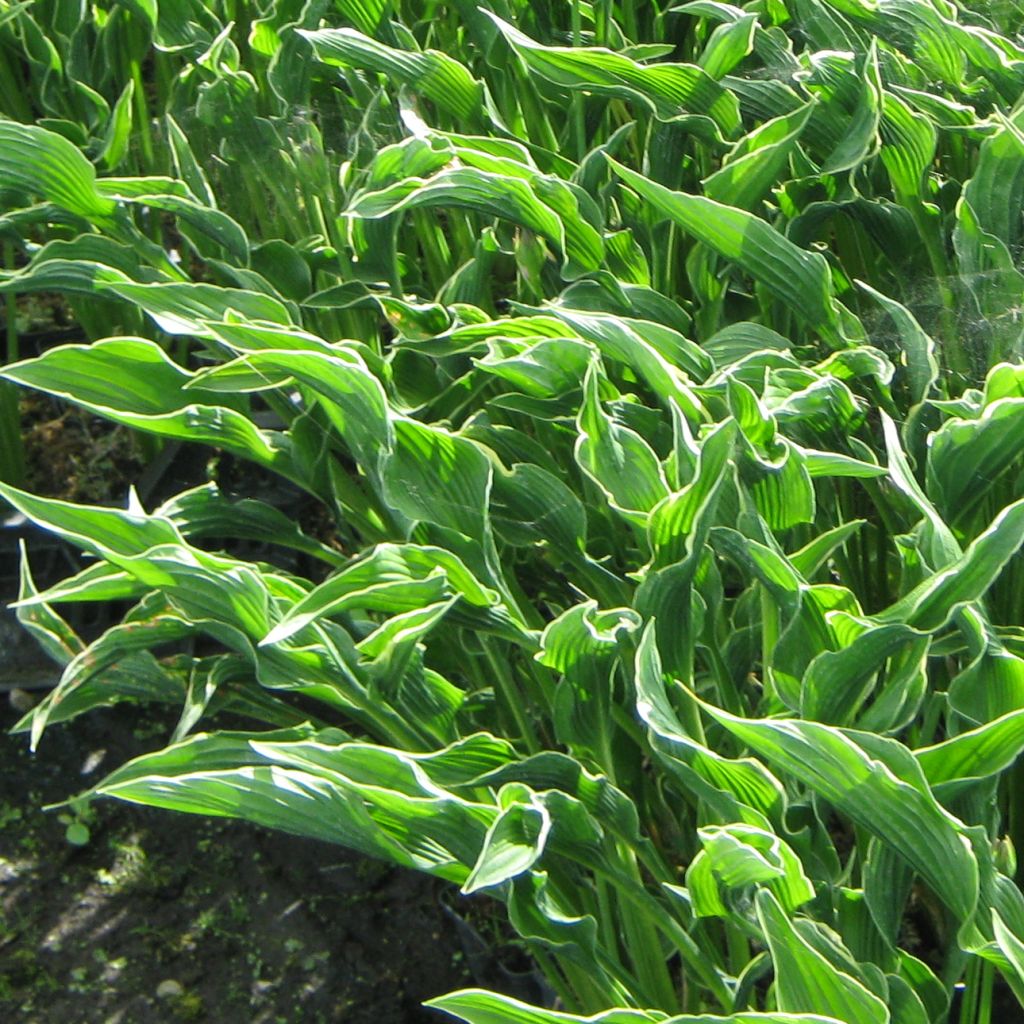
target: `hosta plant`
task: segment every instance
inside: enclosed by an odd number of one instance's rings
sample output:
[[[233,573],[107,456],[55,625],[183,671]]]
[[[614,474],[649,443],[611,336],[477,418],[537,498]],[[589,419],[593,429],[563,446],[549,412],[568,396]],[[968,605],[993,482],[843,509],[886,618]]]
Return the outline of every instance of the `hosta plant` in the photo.
[[[303,495],[299,523],[265,495],[201,484],[154,507],[88,508],[0,487],[15,509],[96,558],[83,572],[40,593],[26,564],[18,614],[64,667],[60,685],[20,724],[35,745],[51,725],[120,699],[181,707],[169,745],[120,767],[87,794],[249,821],[331,841],[432,874],[501,903],[561,1001],[553,1010],[473,991],[433,1001],[468,1023],[702,1020],[868,1024],[993,1021],[1003,984],[1024,1002],[1024,909],[1014,851],[1024,840],[1024,792],[1015,762],[1024,745],[1023,388],[1019,318],[1024,55],[1005,24],[985,24],[948,2],[638,3],[273,3],[124,5],[146,28],[162,116],[147,119],[154,164],[121,167],[61,125],[9,105],[0,127],[0,193],[19,262],[0,282],[6,294],[59,290],[78,311],[91,339],[8,365],[1,375],[159,439],[211,445]],[[64,602],[130,601],[125,620],[87,644],[59,616]],[[7,49],[28,46],[24,8],[6,5]],[[263,543],[266,562],[242,558],[236,541]],[[182,124],[218,148],[206,161]]]

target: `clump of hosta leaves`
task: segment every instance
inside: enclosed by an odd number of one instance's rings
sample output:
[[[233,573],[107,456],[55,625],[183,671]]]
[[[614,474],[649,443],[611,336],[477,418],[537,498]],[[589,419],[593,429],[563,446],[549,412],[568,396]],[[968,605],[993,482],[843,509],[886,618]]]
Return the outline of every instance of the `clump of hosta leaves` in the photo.
[[[938,0],[659,4],[638,2],[271,3],[125,5],[68,20],[52,5],[0,5],[0,226],[10,255],[4,294],[60,293],[87,338],[7,365],[2,375],[150,435],[153,450],[182,441],[211,446],[304,495],[299,522],[259,486],[236,494],[204,482],[155,507],[87,508],[0,487],[13,507],[96,558],[83,572],[39,594],[25,563],[19,615],[64,668],[59,686],[20,724],[36,745],[48,726],[117,700],[165,702],[182,709],[167,746],[118,768],[87,795],[238,818],[350,846],[499,901],[559,997],[557,1011],[474,990],[432,1004],[469,1023],[702,1020],[868,1024],[991,1023],[1024,991],[1024,909],[1013,852],[1024,840],[1019,754],[1024,747],[1024,378],[1019,325],[1024,58],[1013,27]],[[87,645],[59,616],[63,602],[131,601],[125,620]],[[264,544],[268,562],[242,559],[237,541]],[[119,58],[86,61],[93,44]]]

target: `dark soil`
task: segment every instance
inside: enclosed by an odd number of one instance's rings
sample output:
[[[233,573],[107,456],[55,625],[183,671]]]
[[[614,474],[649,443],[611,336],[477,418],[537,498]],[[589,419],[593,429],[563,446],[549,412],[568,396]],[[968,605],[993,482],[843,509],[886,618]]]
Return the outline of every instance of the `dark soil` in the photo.
[[[114,425],[91,413],[38,392],[25,392],[21,400],[22,436],[28,473],[26,488],[36,494],[84,503],[123,504],[129,482],[138,479],[144,465],[138,437],[127,428]]]

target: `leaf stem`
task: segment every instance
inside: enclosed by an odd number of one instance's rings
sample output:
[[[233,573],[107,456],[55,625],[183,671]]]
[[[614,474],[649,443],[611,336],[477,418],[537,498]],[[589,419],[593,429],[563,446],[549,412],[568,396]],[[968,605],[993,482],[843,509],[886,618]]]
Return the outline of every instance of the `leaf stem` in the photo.
[[[577,162],[581,162],[586,154],[586,136],[584,98],[582,93],[578,90],[574,90],[571,104],[576,156]],[[582,47],[582,25],[580,5],[580,0],[572,0],[571,13],[572,39],[573,47]]]
[[[527,715],[522,693],[512,676],[507,664],[498,656],[491,641],[487,638],[481,638],[484,655],[493,675],[495,693],[499,696],[514,721],[523,742],[530,754],[540,752],[541,745]]]
[[[0,479],[17,486],[23,483],[25,474],[24,449],[21,437],[19,391],[17,387],[6,381],[0,381]],[[17,300],[13,292],[8,291],[5,296],[6,363],[13,363],[19,359],[19,337],[16,319],[17,315]],[[3,240],[3,266],[10,271],[15,270],[15,252],[13,243],[8,239]]]

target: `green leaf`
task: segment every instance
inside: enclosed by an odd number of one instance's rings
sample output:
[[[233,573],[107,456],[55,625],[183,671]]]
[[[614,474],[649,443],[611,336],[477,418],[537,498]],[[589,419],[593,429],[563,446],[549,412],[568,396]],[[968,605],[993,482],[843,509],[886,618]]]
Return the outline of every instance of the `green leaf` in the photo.
[[[595,365],[588,372],[585,387],[585,397],[577,422],[579,433],[575,448],[576,459],[581,468],[604,492],[611,506],[622,513],[624,517],[640,526],[646,525],[649,513],[668,493],[668,487],[656,455],[644,439],[634,431],[615,422],[602,407],[599,396],[599,372]]]
[[[740,124],[738,105],[734,97],[701,68],[686,64],[670,64],[640,65],[625,55],[601,48],[543,46],[491,13],[487,12],[505,37],[534,73],[565,88],[622,98],[641,103],[662,120],[671,121],[689,111],[711,117],[726,136],[734,135]]]
[[[592,347],[574,338],[549,338],[525,347],[515,342],[493,339],[488,343],[489,351],[485,359],[475,360],[475,364],[480,370],[501,378],[522,392],[541,398],[556,397],[579,388],[593,353]]]
[[[303,532],[295,521],[274,506],[248,497],[233,502],[212,482],[181,493],[165,502],[156,512],[176,523],[185,537],[237,538],[278,544],[304,553],[336,567],[344,563],[346,559],[339,552]]]
[[[862,878],[865,902],[879,932],[891,945],[896,945],[905,910],[915,879],[914,871],[892,847],[872,837],[867,843]]]
[[[890,477],[898,490],[908,498],[926,521],[931,532],[930,542],[926,551],[928,562],[936,568],[944,567],[962,555],[962,550],[950,528],[931,503],[914,476],[901,445],[899,434],[895,424],[884,410],[880,413],[889,461]]]
[[[0,180],[9,188],[20,189],[31,196],[44,198],[74,214],[99,223],[109,223],[117,210],[114,201],[101,195],[96,186],[96,171],[86,158],[70,141],[55,133],[34,125],[23,125],[0,118]]]
[[[756,900],[758,918],[771,954],[775,970],[775,988],[780,1008],[787,1011],[816,1013],[862,1024],[889,1024],[890,1016],[885,1003],[852,977],[839,970],[798,932],[773,896],[763,889]]]
[[[717,80],[728,74],[753,50],[755,35],[759,26],[757,16],[750,13],[735,20],[718,25],[713,31],[699,58],[698,62],[713,79]]]
[[[658,400],[665,403],[673,399],[693,423],[700,423],[706,415],[699,399],[690,386],[690,379],[702,381],[711,374],[712,362],[700,348],[672,329],[652,322],[617,316],[597,314],[573,309],[560,304],[551,308],[552,314],[567,324],[581,336],[597,346],[605,360],[619,362],[631,368],[649,387]]]
[[[986,778],[1001,772],[1012,764],[1024,748],[1024,711],[1013,711],[993,721],[929,747],[915,750],[914,754],[931,787],[958,780]]]
[[[749,322],[739,322],[723,328],[705,341],[703,347],[711,356],[717,368],[731,367],[748,356],[770,351],[788,352],[790,342],[775,331],[763,325]]]
[[[379,191],[365,192],[357,197],[346,213],[351,217],[380,218],[408,208],[461,207],[508,220],[528,228],[554,244],[563,255],[562,275],[571,280],[599,269],[604,253],[601,235],[580,213],[578,197],[564,181],[535,174],[532,179],[470,167],[459,167],[444,170],[426,179],[410,178]]]
[[[977,215],[979,230],[998,239],[1012,251],[1021,240],[1020,209],[1024,201],[1024,135],[1018,122],[1019,114],[1011,121],[1006,121],[1001,129],[982,143],[973,176],[964,184],[963,197]]]
[[[440,548],[424,546],[381,544],[352,565],[315,587],[289,608],[271,632],[261,641],[265,646],[280,643],[319,619],[352,610],[376,611],[394,614],[415,610],[430,600],[457,595],[473,606],[487,608],[496,603],[498,594],[482,586],[457,556]]]
[[[256,349],[235,360],[219,364],[197,374],[189,386],[194,388],[259,389],[269,385],[278,386],[293,377],[318,398],[331,422],[361,467],[374,482],[379,481],[382,465],[392,448],[394,441],[384,389],[358,353],[342,346],[330,348],[318,338],[300,333],[254,327],[217,325],[212,331],[232,344]],[[279,345],[286,341],[296,345],[295,349],[263,349],[261,343]],[[324,351],[303,351],[307,347]]]
[[[0,371],[7,378],[64,398],[110,419],[153,434],[187,441],[211,443],[266,466],[273,467],[301,482],[281,437],[259,429],[245,414],[212,400],[217,396],[198,390],[186,390],[195,378],[175,365],[155,343],[140,338],[115,338],[85,346],[70,345],[51,349],[36,359],[14,364]]]
[[[998,948],[1009,968],[1009,972],[1003,972],[1019,1001],[1024,995],[1024,941],[1010,928],[997,911],[993,911],[993,928]]]
[[[886,476],[888,471],[881,466],[838,453],[821,451],[814,449],[796,448],[809,478],[844,478],[869,479]]]
[[[796,572],[805,579],[811,580],[833,552],[845,544],[864,524],[865,520],[853,520],[819,534],[800,550],[790,555],[789,560]]]
[[[410,419],[396,418],[393,423],[395,434],[394,450],[384,469],[385,495],[392,506],[413,520],[424,521],[455,530],[483,545],[489,533],[488,509],[492,477],[491,463],[482,449],[471,441],[438,427],[429,426]]]
[[[170,114],[165,115],[168,141],[170,145],[176,176],[185,182],[192,194],[209,207],[215,207],[216,203],[212,189],[205,173],[196,158],[186,135]]]
[[[226,320],[230,311],[247,319],[286,325],[294,322],[292,315],[284,304],[271,296],[243,289],[223,288],[203,283],[175,282],[146,284],[113,282],[105,286],[109,291],[138,305],[151,316],[161,329],[172,335],[196,335],[202,337],[212,336],[207,323]]]
[[[764,884],[779,901],[786,913],[791,913],[815,896],[814,886],[806,875],[798,857],[787,843],[773,833],[748,825],[733,824],[724,826],[704,826],[697,831],[703,848],[702,856],[718,881],[726,890]],[[692,865],[686,877],[688,886]]]
[[[590,773],[573,757],[554,751],[547,751],[521,760],[511,759],[500,767],[473,779],[473,785],[495,787],[510,782],[521,782],[536,792],[557,790],[570,796],[580,803],[602,828],[635,847],[645,846],[647,841],[641,838],[637,806],[624,792],[612,785],[606,775]]]
[[[719,169],[703,180],[704,196],[721,204],[753,212],[772,187],[776,185],[788,162],[791,154],[811,116],[813,105],[809,103],[794,111],[768,121],[740,140]]]
[[[574,560],[585,552],[587,529],[585,506],[558,476],[532,463],[518,462],[512,468],[511,473],[496,472],[493,479],[491,514],[496,530],[512,543],[532,544],[540,540],[546,541],[564,558]]]
[[[127,152],[132,128],[132,105],[135,83],[130,79],[126,84],[112,111],[105,135],[100,157],[107,169],[114,170],[121,164]]]
[[[880,130],[882,142],[880,158],[888,173],[896,194],[904,204],[917,201],[925,192],[925,179],[933,159],[937,143],[936,126],[930,118],[918,116],[899,96],[887,91],[883,96]]]
[[[103,194],[125,203],[143,206],[173,214],[178,220],[179,228],[192,242],[200,254],[208,258],[221,254],[221,249],[241,267],[249,262],[249,242],[245,232],[236,220],[219,210],[204,204],[189,195],[178,195],[173,186],[165,191],[121,192],[118,183],[101,182]],[[213,242],[218,249],[211,250],[208,244],[201,245],[196,232]],[[147,184],[146,179],[138,179],[141,185]],[[249,298],[250,306],[256,301]],[[268,302],[265,308],[272,308]],[[154,185],[162,184],[157,180]]]
[[[888,660],[919,639],[920,635],[903,623],[894,623],[866,629],[851,617],[842,644],[838,650],[822,652],[813,657],[805,672],[802,683],[800,708],[805,717],[832,724],[848,724],[855,720],[874,683],[874,678]]]
[[[103,284],[125,282],[140,273],[140,262],[137,254],[130,248],[98,234],[85,234],[69,241],[52,240],[36,252],[27,267],[12,274],[0,274],[0,290],[7,293],[18,292],[59,291],[103,297]]]
[[[330,743],[327,748],[312,738],[267,734],[221,733],[197,736],[162,751],[133,760],[110,775],[93,790],[95,794],[173,810],[244,819],[264,826],[340,844],[363,853],[463,883],[497,812],[493,807],[460,800],[437,786],[410,754],[363,744]]]
[[[415,51],[392,48],[353,29],[297,30],[298,34],[310,42],[318,59],[330,64],[381,73],[423,95],[462,123],[477,120],[482,114],[482,88],[463,64],[446,54],[435,50]]]
[[[84,601],[128,600],[142,597],[146,591],[144,587],[122,570],[102,562],[88,566],[79,572],[36,595],[22,599],[27,604]]]
[[[1024,706],[1024,661],[990,642],[977,658],[959,673],[950,684],[949,691],[950,707],[971,722],[982,723],[991,721]]]
[[[735,428],[730,422],[716,426],[700,446],[692,478],[684,487],[664,498],[651,513],[648,532],[654,555],[653,567],[662,568],[691,559],[700,553],[700,547],[706,538],[719,490],[724,482],[735,439]]]
[[[435,628],[451,609],[455,601],[455,597],[447,597],[442,600],[416,607],[393,616],[355,645],[360,654],[378,664],[382,664],[391,671],[396,663],[403,668],[414,647]]]
[[[36,640],[45,652],[61,666],[65,666],[85,648],[84,643],[67,622],[43,600],[31,601],[39,596],[29,566],[27,549],[23,539],[20,544],[19,602],[16,611],[18,621]]]
[[[355,25],[359,30],[368,34],[373,34],[379,27],[384,17],[392,8],[391,0],[338,0],[336,5],[341,14]]]
[[[930,437],[927,467],[928,489],[951,524],[959,523],[976,510],[1002,474],[1017,464],[1021,445],[1024,441],[1024,398],[1007,397],[987,404],[979,417],[972,419],[951,418]]]
[[[853,171],[864,163],[878,149],[878,128],[880,120],[882,96],[876,46],[873,41],[869,50],[864,57],[858,79],[858,94],[856,106],[837,143],[821,166],[822,174],[838,174],[845,171]]]
[[[505,808],[489,828],[478,860],[461,891],[470,894],[491,886],[499,885],[529,870],[542,855],[552,823],[548,809],[538,802],[525,803],[515,802]]]
[[[635,671],[637,712],[649,731],[653,745],[665,758],[671,770],[679,772],[684,785],[695,790],[721,816],[723,823],[739,821],[764,829],[768,828],[767,821],[779,815],[783,804],[782,786],[761,763],[751,758],[734,760],[724,757],[687,734],[671,704],[662,672],[654,624],[649,622],[637,650]]]
[[[706,712],[765,759],[804,784],[846,816],[890,846],[925,878],[961,921],[972,917],[978,896],[978,867],[962,829],[962,825],[938,804],[928,788],[921,769],[905,747],[895,741],[868,734],[841,730],[814,722],[795,720],[742,719],[704,704]]]
[[[989,365],[1016,355],[1019,350],[1020,328],[1006,311],[1014,309],[1024,280],[1006,243],[998,237],[984,230],[980,216],[966,197],[962,197],[956,207],[956,225],[953,232],[953,242],[958,261],[960,278],[964,282],[974,317],[973,329],[978,334],[973,346],[981,352]],[[965,354],[960,354],[958,360],[961,365],[965,363]]]
[[[921,631],[935,632],[947,623],[959,606],[976,602],[983,597],[1004,567],[1024,543],[1024,498],[1003,509],[984,532],[973,541],[963,555],[923,581],[904,597],[873,617],[880,624],[905,624]]]
[[[907,380],[912,400],[915,404],[924,401],[939,375],[939,369],[934,341],[927,335],[911,312],[899,302],[884,295],[864,282],[858,281],[858,286],[879,303],[895,325],[899,337],[901,361],[906,368]]]
[[[77,547],[101,557],[140,555],[153,546],[184,544],[184,538],[169,519],[111,508],[88,507],[54,499],[38,497],[0,483],[0,495],[32,521],[57,534]]]
[[[658,220],[668,219],[727,260],[736,264],[780,299],[830,344],[840,347],[845,344],[844,319],[834,295],[830,274],[824,256],[800,248],[762,220],[744,211],[718,203],[705,197],[672,191],[640,175],[609,158],[609,163],[626,184],[635,190]]]
[[[552,713],[557,736],[573,750],[594,752],[596,758],[607,743],[612,692],[610,677],[619,646],[639,625],[639,618],[632,610],[624,608],[599,610],[594,601],[570,607],[546,626],[541,639],[541,649],[536,659],[564,676],[554,694]]]
[[[82,846],[87,845],[90,839],[90,831],[88,827],[81,822],[75,821],[68,825],[65,832],[65,838],[68,843],[75,846]]]
[[[584,1017],[573,1014],[530,1006],[513,998],[479,990],[469,989],[428,1000],[425,1005],[441,1010],[469,1024],[649,1024],[756,1024],[842,1024],[842,1020],[818,1014],[777,1012],[773,1013],[741,1012],[725,1017],[709,1014],[670,1016],[657,1010],[615,1009]]]

